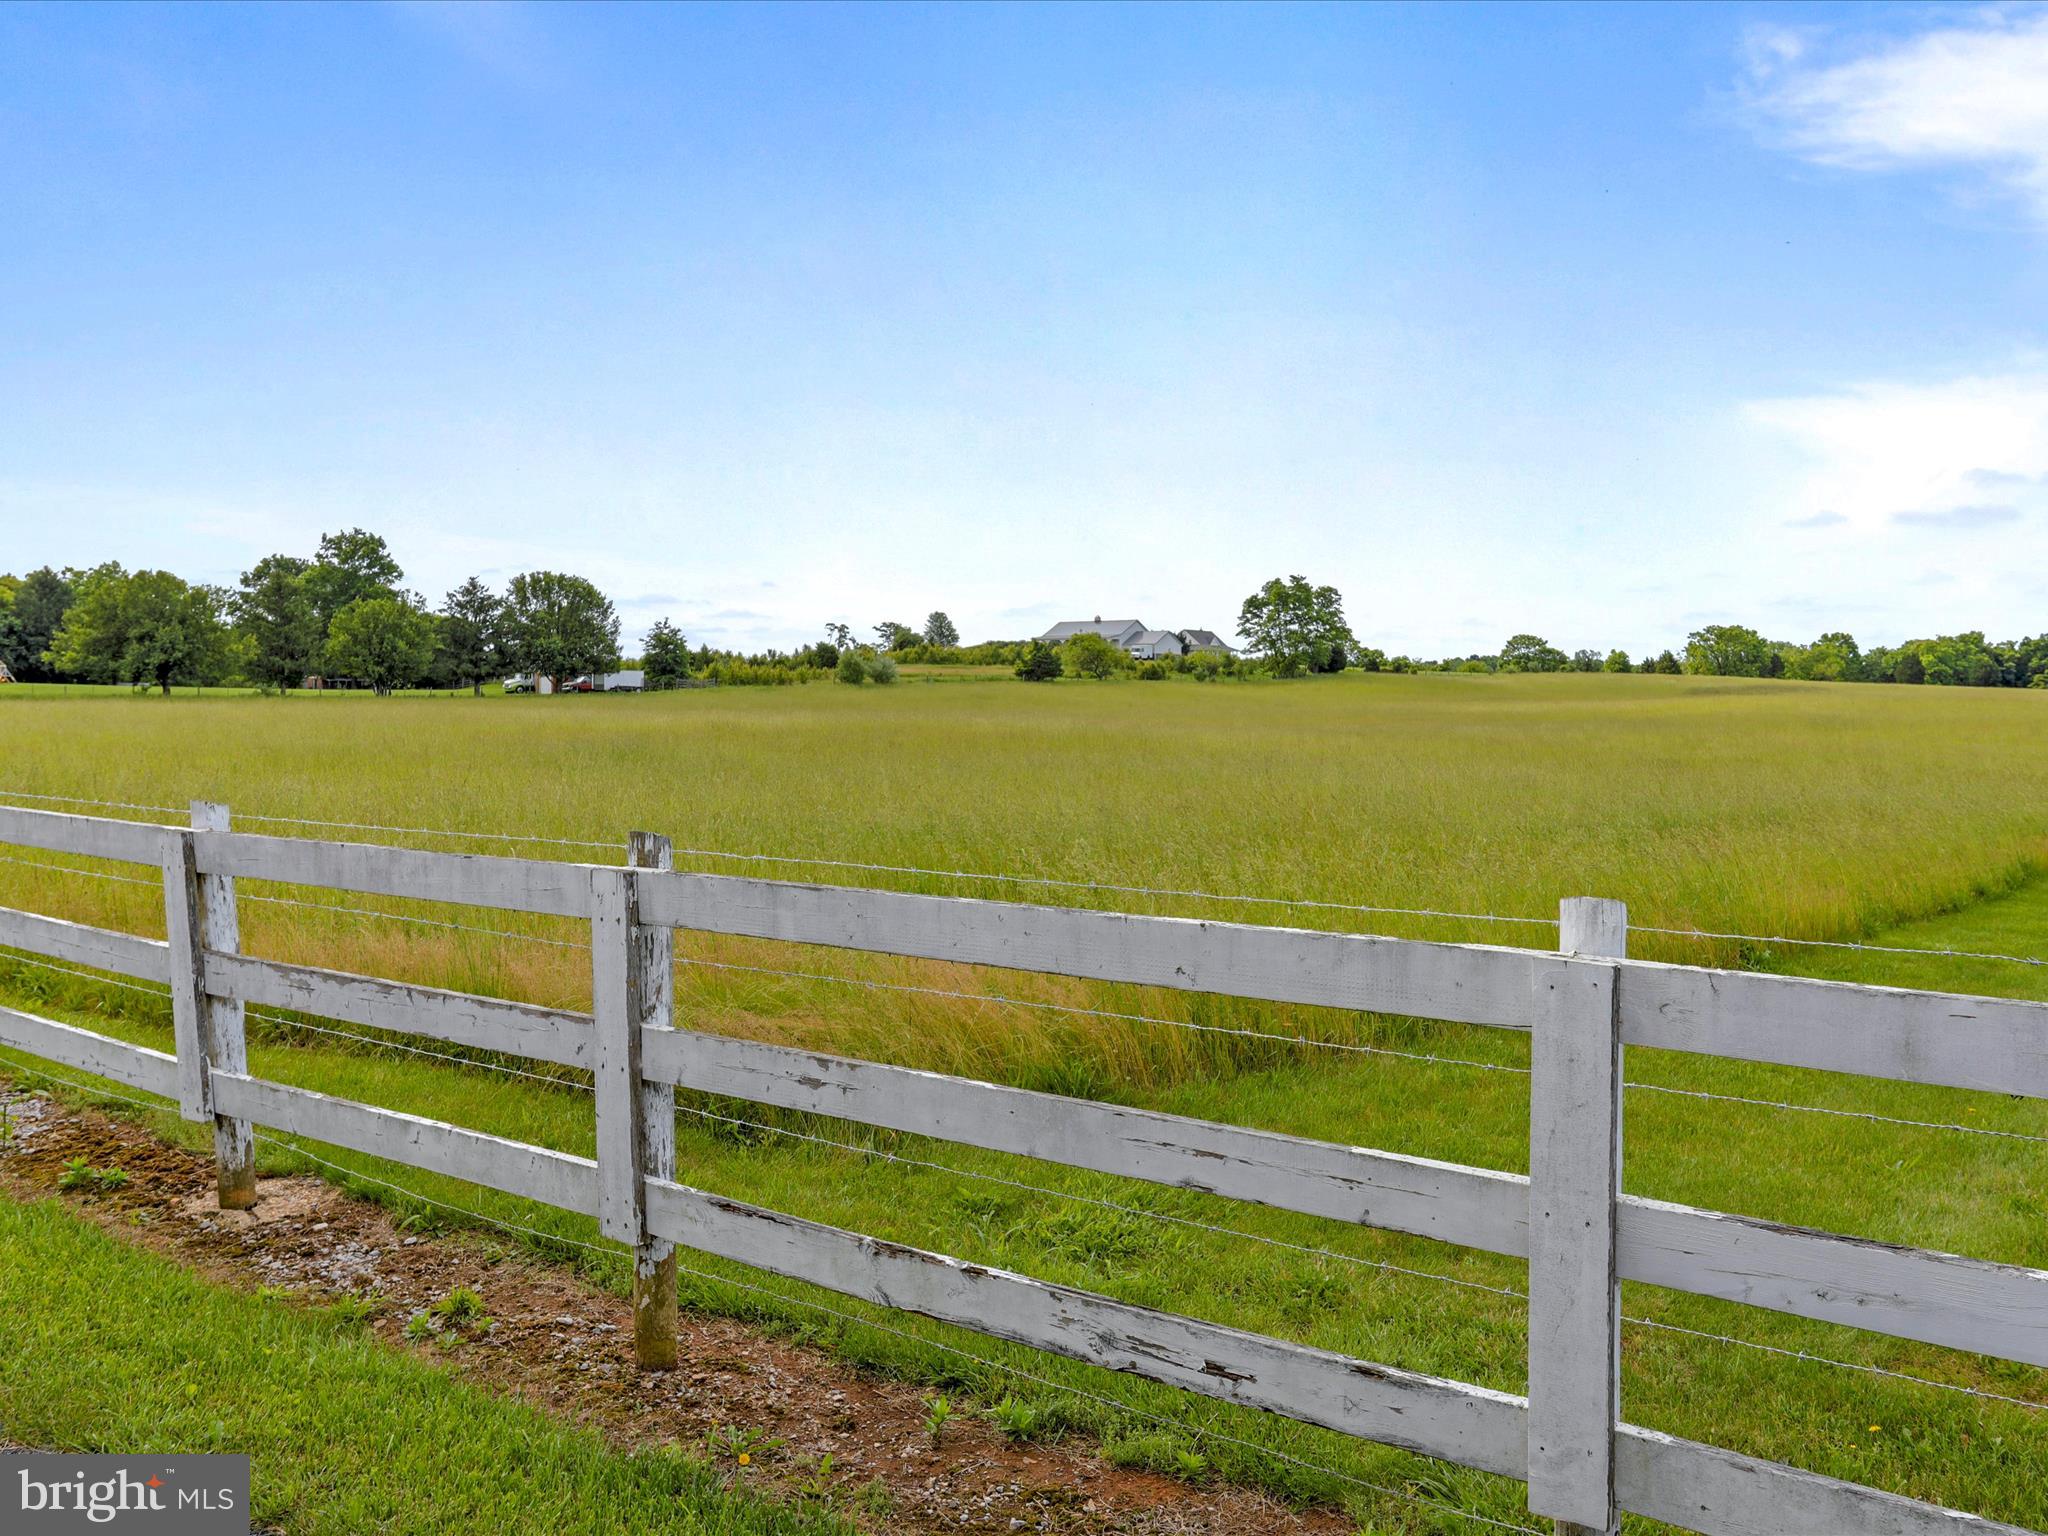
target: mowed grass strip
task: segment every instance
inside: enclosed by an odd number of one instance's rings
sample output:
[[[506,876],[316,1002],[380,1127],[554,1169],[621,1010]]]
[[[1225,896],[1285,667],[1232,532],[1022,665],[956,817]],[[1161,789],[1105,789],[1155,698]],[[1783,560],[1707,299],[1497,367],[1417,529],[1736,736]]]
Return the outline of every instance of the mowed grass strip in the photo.
[[[22,1205],[0,1200],[0,1313],[9,1319],[0,1359],[0,1429],[32,1447],[83,1452],[238,1452],[252,1455],[252,1516],[308,1536],[360,1536],[364,1532],[432,1536],[658,1533],[673,1536],[845,1536],[852,1527],[819,1511],[781,1507],[727,1485],[708,1464],[671,1449],[617,1454],[593,1432],[559,1423],[531,1407],[461,1382],[444,1370],[386,1346],[324,1311],[297,1308],[207,1284],[164,1259],[118,1242],[52,1201]]]

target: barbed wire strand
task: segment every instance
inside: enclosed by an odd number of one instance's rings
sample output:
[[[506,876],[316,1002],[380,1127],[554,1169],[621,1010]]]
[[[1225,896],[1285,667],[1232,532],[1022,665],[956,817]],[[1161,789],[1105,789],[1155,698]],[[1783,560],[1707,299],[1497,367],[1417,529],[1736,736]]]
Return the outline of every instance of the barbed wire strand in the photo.
[[[1638,1082],[1630,1079],[1625,1085],[1629,1090],[1787,1111],[1845,1118],[1916,1129],[1948,1131],[2048,1145],[2048,1136],[1947,1122],[1934,1122],[1891,1116],[1870,1112],[1809,1105]]]
[[[1556,917],[1527,917],[1155,887],[998,872],[954,870],[857,861],[676,846],[676,856],[743,862],[787,864],[960,880],[1018,884],[1229,903],[1278,906],[1556,927]],[[237,810],[233,814],[241,821],[465,840],[504,841],[621,851],[625,838],[600,841],[508,832],[485,832],[379,824],[260,814]],[[178,808],[0,790],[0,794],[14,798],[182,813]]]
[[[33,800],[63,804],[89,805],[108,808],[155,811],[184,816],[189,814],[189,807],[137,803],[75,796],[54,795],[7,789],[0,793],[10,799]]]
[[[678,1112],[890,1162],[1005,1186],[1025,1192],[1087,1204],[1122,1214],[1195,1229],[1217,1236],[1232,1237],[1304,1255],[1403,1275],[1527,1302],[1529,1293],[1516,1287],[1477,1282],[1208,1223],[1186,1217],[897,1154],[702,1109],[678,1106]],[[1740,1338],[1624,1314],[1621,1321],[1719,1343],[1887,1377],[1932,1388],[1999,1401],[2047,1412],[2048,1404],[1979,1390],[1918,1375],[1844,1361]]]
[[[783,1128],[678,1106],[680,1112],[810,1141],[852,1153],[1004,1185],[1025,1191],[1100,1206],[1133,1216],[1198,1228],[1217,1235],[1239,1237],[1316,1257],[1332,1259],[1525,1301],[1528,1293],[1517,1288],[1487,1284],[1352,1256],[1158,1212],[930,1162],[852,1144],[836,1142]],[[1843,1361],[1809,1352],[1622,1313],[1622,1323],[1808,1363],[1822,1365],[2040,1412],[2048,1412],[2048,1403],[2012,1396],[1864,1363]],[[4,1066],[157,1113],[166,1108],[114,1091],[63,1078],[9,1061]],[[466,1211],[482,1221],[511,1227],[545,1241],[569,1243],[601,1252],[615,1251]],[[254,1138],[304,1151],[292,1144],[255,1130]],[[408,1194],[414,1193],[369,1174],[356,1175]],[[506,1070],[491,1063],[467,1061],[467,1065]],[[412,1195],[429,1203],[441,1203],[422,1195]]]
[[[2048,1412],[2048,1402],[2026,1399],[1867,1364],[1842,1361],[1800,1350],[1777,1346],[1651,1319],[1623,1314],[1622,1322],[1635,1326],[1738,1347],[1763,1353],[1909,1383],[2018,1407],[2037,1412]]]
[[[787,970],[677,956],[675,965],[851,986],[873,990],[922,995],[994,1005],[1033,1008],[1115,1021],[1140,1023],[1363,1054],[1392,1056],[1411,1060],[1528,1075],[1529,1069],[1517,1066],[1301,1036],[1219,1025],[996,994],[895,983],[830,974]]]
[[[1557,918],[1484,913],[1253,895],[994,872],[957,870],[788,855],[677,847],[677,856],[745,862],[789,864],[960,880],[1019,884],[1193,900],[1538,926],[1557,926]],[[1631,924],[1631,931],[1697,940],[1789,945],[1998,962],[2048,968],[2048,958],[1941,947],[1907,946],[1638,924]],[[508,832],[479,832],[235,812],[241,820],[410,836],[513,842],[617,850],[624,839],[600,841]],[[0,790],[12,798],[184,814],[178,807]]]
[[[1176,1214],[1126,1205],[1112,1200],[918,1158],[699,1108],[677,1105],[677,1113],[757,1131],[886,1162],[1004,1186],[1022,1192],[1083,1204],[1124,1215],[1244,1240],[1296,1253],[1527,1301],[1526,1293],[1515,1289],[1417,1269],[1209,1223]]]
[[[1631,924],[1629,933],[1648,933],[1702,940],[1733,941],[1829,948],[1866,952],[1994,961],[2037,967],[2048,967],[2048,959],[1992,952],[1948,948],[1889,945],[1853,941],[1774,936]]]
[[[1050,1390],[1092,1401],[1098,1405],[1210,1441],[1229,1444],[1350,1485],[1468,1521],[1529,1536],[1544,1536],[1538,1529],[1495,1519],[1426,1496],[1387,1486],[1204,1426],[1194,1425],[1069,1384],[1057,1382],[1017,1366],[821,1303],[677,1262],[677,1271],[703,1282],[731,1287],[769,1300],[829,1315],[849,1326],[866,1327],[919,1347],[942,1352]],[[257,1130],[252,1139],[284,1150],[344,1178],[376,1184],[417,1203],[455,1213],[480,1224],[547,1244],[569,1246],[621,1261],[629,1255],[623,1245],[596,1243],[550,1232],[463,1206],[320,1156],[291,1139]],[[152,1113],[166,1113],[172,1106],[151,1104],[141,1099],[10,1062],[4,1065],[60,1086],[126,1103]]]
[[[318,901],[309,901],[297,898],[259,895],[238,891],[238,901],[290,906],[343,915],[381,919],[480,935],[499,939],[586,951],[592,947],[586,942],[552,937],[488,926]]]
[[[1527,1076],[1531,1069],[1517,1065],[1263,1031],[1033,999],[806,972],[679,957],[674,964],[994,1005],[1032,1008],[1062,1013],[1446,1066]],[[1927,1130],[1939,1131],[2048,1145],[2048,1136],[1947,1122],[1931,1121],[1632,1081],[1624,1084],[1628,1090]],[[323,903],[292,903],[396,921],[447,927],[513,941],[525,940],[587,950],[587,945],[490,928],[365,909],[335,908]],[[26,956],[9,957],[92,981],[145,992],[149,989]],[[362,1036],[343,1036],[472,1065],[471,1059]],[[287,1025],[338,1035],[343,1033],[255,1013]],[[564,1081],[536,1073],[521,1073],[545,1082]]]
[[[161,891],[162,880],[124,875],[8,855],[0,855],[0,861],[29,868],[97,879],[112,882],[145,886]]]
[[[1470,1512],[1423,1495],[1390,1488],[1285,1452],[1202,1426],[1193,1425],[1082,1388],[1055,1381],[1010,1364],[825,1304],[677,1262],[676,1271],[707,1283],[727,1286],[756,1296],[826,1314],[845,1324],[872,1329],[919,1347],[933,1349],[1054,1391],[1091,1401],[1101,1406],[1200,1437],[1228,1444],[1378,1493],[1491,1527],[1541,1536],[1541,1531]],[[624,1245],[594,1243],[550,1233],[449,1202],[320,1157],[293,1141],[256,1131],[255,1138],[294,1153],[334,1173],[374,1183],[420,1203],[460,1214],[482,1224],[549,1243],[568,1245],[622,1261],[628,1256]]]

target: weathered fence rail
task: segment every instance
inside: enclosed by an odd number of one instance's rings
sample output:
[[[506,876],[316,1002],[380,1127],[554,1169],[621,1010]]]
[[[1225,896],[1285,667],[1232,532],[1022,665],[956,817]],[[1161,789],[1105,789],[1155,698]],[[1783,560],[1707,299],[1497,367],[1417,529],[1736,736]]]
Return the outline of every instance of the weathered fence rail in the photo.
[[[1530,1510],[1569,1531],[1613,1531],[1623,1509],[1716,1536],[2014,1531],[1977,1517],[1632,1426],[1620,1418],[1619,1281],[1628,1279],[2038,1366],[2048,1366],[2048,1273],[1621,1194],[1623,1054],[1632,1044],[1922,1083],[2048,1097],[2048,1005],[1629,961],[1618,902],[1565,902],[1559,954],[673,872],[664,839],[636,833],[622,865],[576,864],[232,833],[224,808],[197,803],[188,829],[0,807],[0,842],[155,866],[163,876],[166,941],[0,908],[0,945],[170,986],[177,1052],[154,1051],[15,1009],[0,1008],[0,1043],[175,1100],[185,1118],[214,1123],[223,1204],[254,1199],[251,1127],[260,1124],[586,1214],[635,1252],[636,1353],[644,1365],[674,1361],[674,1244],[1070,1357],[1527,1482]],[[1530,1174],[1526,1176],[1138,1110],[675,1028],[669,952],[677,928],[1318,1006],[1532,1031]],[[673,1094],[682,1087],[1523,1257],[1530,1261],[1529,1396],[1426,1376],[933,1254],[691,1188],[675,1179]],[[580,919],[590,923],[594,1011],[581,1014],[241,954],[234,882],[252,879]],[[597,1099],[596,1158],[584,1158],[250,1076],[241,1011],[253,1003],[590,1071]]]

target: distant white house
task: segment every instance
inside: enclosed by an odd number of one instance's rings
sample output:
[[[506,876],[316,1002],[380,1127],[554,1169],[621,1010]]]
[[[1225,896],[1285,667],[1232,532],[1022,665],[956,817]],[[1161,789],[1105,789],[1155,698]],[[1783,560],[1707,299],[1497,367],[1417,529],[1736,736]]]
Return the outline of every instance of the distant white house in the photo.
[[[1088,621],[1063,621],[1055,624],[1038,638],[1048,644],[1057,645],[1081,633],[1098,634],[1120,649],[1127,649],[1133,637],[1148,631],[1141,620],[1105,620],[1099,615]]]
[[[1048,644],[1057,645],[1081,633],[1096,633],[1134,658],[1145,660],[1208,651],[1229,654],[1233,649],[1211,631],[1196,629],[1174,631],[1150,629],[1140,620],[1105,620],[1098,616],[1089,621],[1064,621],[1055,624],[1038,638]]]

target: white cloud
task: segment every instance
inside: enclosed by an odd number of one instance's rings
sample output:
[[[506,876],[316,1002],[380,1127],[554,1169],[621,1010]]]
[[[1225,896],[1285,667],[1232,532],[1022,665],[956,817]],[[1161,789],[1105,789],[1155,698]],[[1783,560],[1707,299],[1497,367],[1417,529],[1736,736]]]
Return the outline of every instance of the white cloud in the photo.
[[[1752,402],[1744,411],[1750,421],[1792,445],[1802,459],[1801,476],[1788,505],[1788,526],[1808,528],[1928,527],[1961,530],[2015,523],[2048,500],[2048,371],[2027,371],[1926,383],[1869,382],[1834,393]]]
[[[1843,50],[1816,32],[1773,26],[1755,28],[1745,37],[1745,96],[1757,116],[1787,148],[1817,163],[1856,169],[1964,168],[2022,199],[2043,222],[2048,224],[2048,9],[2030,6],[1967,11],[1963,23]]]

